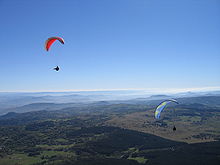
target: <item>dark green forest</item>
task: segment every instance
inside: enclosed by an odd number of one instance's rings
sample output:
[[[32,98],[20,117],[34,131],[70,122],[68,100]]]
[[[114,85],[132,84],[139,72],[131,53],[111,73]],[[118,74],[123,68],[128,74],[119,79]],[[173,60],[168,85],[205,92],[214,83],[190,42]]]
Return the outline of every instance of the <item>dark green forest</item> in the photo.
[[[210,164],[217,165],[220,161],[220,142],[219,125],[213,131],[212,126],[218,121],[212,120],[220,117],[220,109],[217,105],[191,104],[181,104],[176,107],[179,121],[184,125],[186,122],[191,124],[190,127],[195,127],[194,131],[196,131],[198,125],[211,129],[201,133],[191,135],[192,138],[201,140],[203,137],[212,136],[213,140],[196,143],[189,143],[179,140],[173,140],[134,129],[115,125],[115,126],[110,125],[109,121],[114,120],[115,118],[123,120],[124,116],[135,116],[135,114],[142,115],[142,117],[146,117],[145,125],[152,126],[159,123],[147,122],[149,114],[152,110],[152,105],[138,104],[126,104],[94,105],[80,107],[66,108],[58,111],[38,111],[22,113],[11,112],[0,117],[0,164],[3,165],[106,165],[110,164],[131,165],[145,164],[150,165],[156,164],[160,165],[185,164]],[[161,129],[169,129],[171,117],[168,112],[163,121],[159,121]],[[127,125],[132,124],[127,119]],[[177,133],[172,136],[178,136],[178,131]],[[180,131],[184,128],[179,127]]]

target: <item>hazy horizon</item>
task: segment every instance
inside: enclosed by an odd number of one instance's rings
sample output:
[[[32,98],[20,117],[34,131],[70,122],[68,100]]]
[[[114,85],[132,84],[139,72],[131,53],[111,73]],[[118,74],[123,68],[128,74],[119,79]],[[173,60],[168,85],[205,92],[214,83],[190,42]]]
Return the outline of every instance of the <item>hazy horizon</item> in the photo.
[[[124,89],[126,88],[118,89],[89,89],[67,90],[56,90],[52,91],[48,90],[43,91],[39,90],[25,91],[0,91],[0,93],[56,93],[56,92],[60,93],[65,92],[63,93],[80,92],[98,92],[119,91],[143,91],[157,94],[172,93],[190,92],[204,92],[219,91],[220,89],[220,87],[203,87],[199,88],[199,87],[197,88],[130,88]]]

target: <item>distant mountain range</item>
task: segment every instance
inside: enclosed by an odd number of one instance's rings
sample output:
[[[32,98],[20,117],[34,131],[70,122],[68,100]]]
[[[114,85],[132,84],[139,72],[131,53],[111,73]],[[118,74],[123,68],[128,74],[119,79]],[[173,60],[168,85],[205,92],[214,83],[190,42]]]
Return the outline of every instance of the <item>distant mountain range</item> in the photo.
[[[29,93],[0,93],[0,116],[9,112],[18,112],[18,113],[34,111],[45,110],[49,111],[52,110],[59,110],[65,108],[71,107],[75,107],[92,104],[100,105],[115,104],[120,103],[137,104],[148,104],[152,105],[157,104],[161,101],[165,99],[173,98],[178,99],[179,102],[184,104],[191,103],[213,104],[218,105],[220,104],[220,91],[202,92],[189,92],[174,94],[164,95],[148,95],[145,91],[137,90],[129,90],[125,91],[100,91],[66,92],[51,92]]]

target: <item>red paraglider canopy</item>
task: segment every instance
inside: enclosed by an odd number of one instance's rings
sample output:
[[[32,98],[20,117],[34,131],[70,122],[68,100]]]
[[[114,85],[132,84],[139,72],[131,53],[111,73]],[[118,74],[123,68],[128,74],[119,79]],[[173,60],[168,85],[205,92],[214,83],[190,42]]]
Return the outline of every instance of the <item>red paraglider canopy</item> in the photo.
[[[51,45],[57,40],[59,40],[63,45],[64,43],[64,39],[59,37],[51,37],[47,39],[45,43],[45,47],[46,51],[48,51]]]

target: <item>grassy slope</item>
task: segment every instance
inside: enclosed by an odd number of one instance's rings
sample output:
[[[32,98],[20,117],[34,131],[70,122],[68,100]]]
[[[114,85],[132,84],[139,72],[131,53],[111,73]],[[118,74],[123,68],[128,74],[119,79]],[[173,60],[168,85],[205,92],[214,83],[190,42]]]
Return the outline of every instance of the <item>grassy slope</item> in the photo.
[[[175,132],[172,131],[173,123],[173,117],[172,113],[167,112],[168,110],[164,113],[160,121],[156,121],[154,118],[154,110],[150,110],[145,112],[136,112],[124,115],[119,117],[117,116],[106,122],[106,125],[115,126],[128,129],[141,131],[142,132],[149,133],[166,138],[178,141],[182,141],[190,143],[201,142],[212,141],[220,138],[220,108],[217,112],[216,109],[212,111],[212,109],[204,111],[200,110],[187,109],[181,108],[176,108],[176,116],[174,121],[177,131]]]

